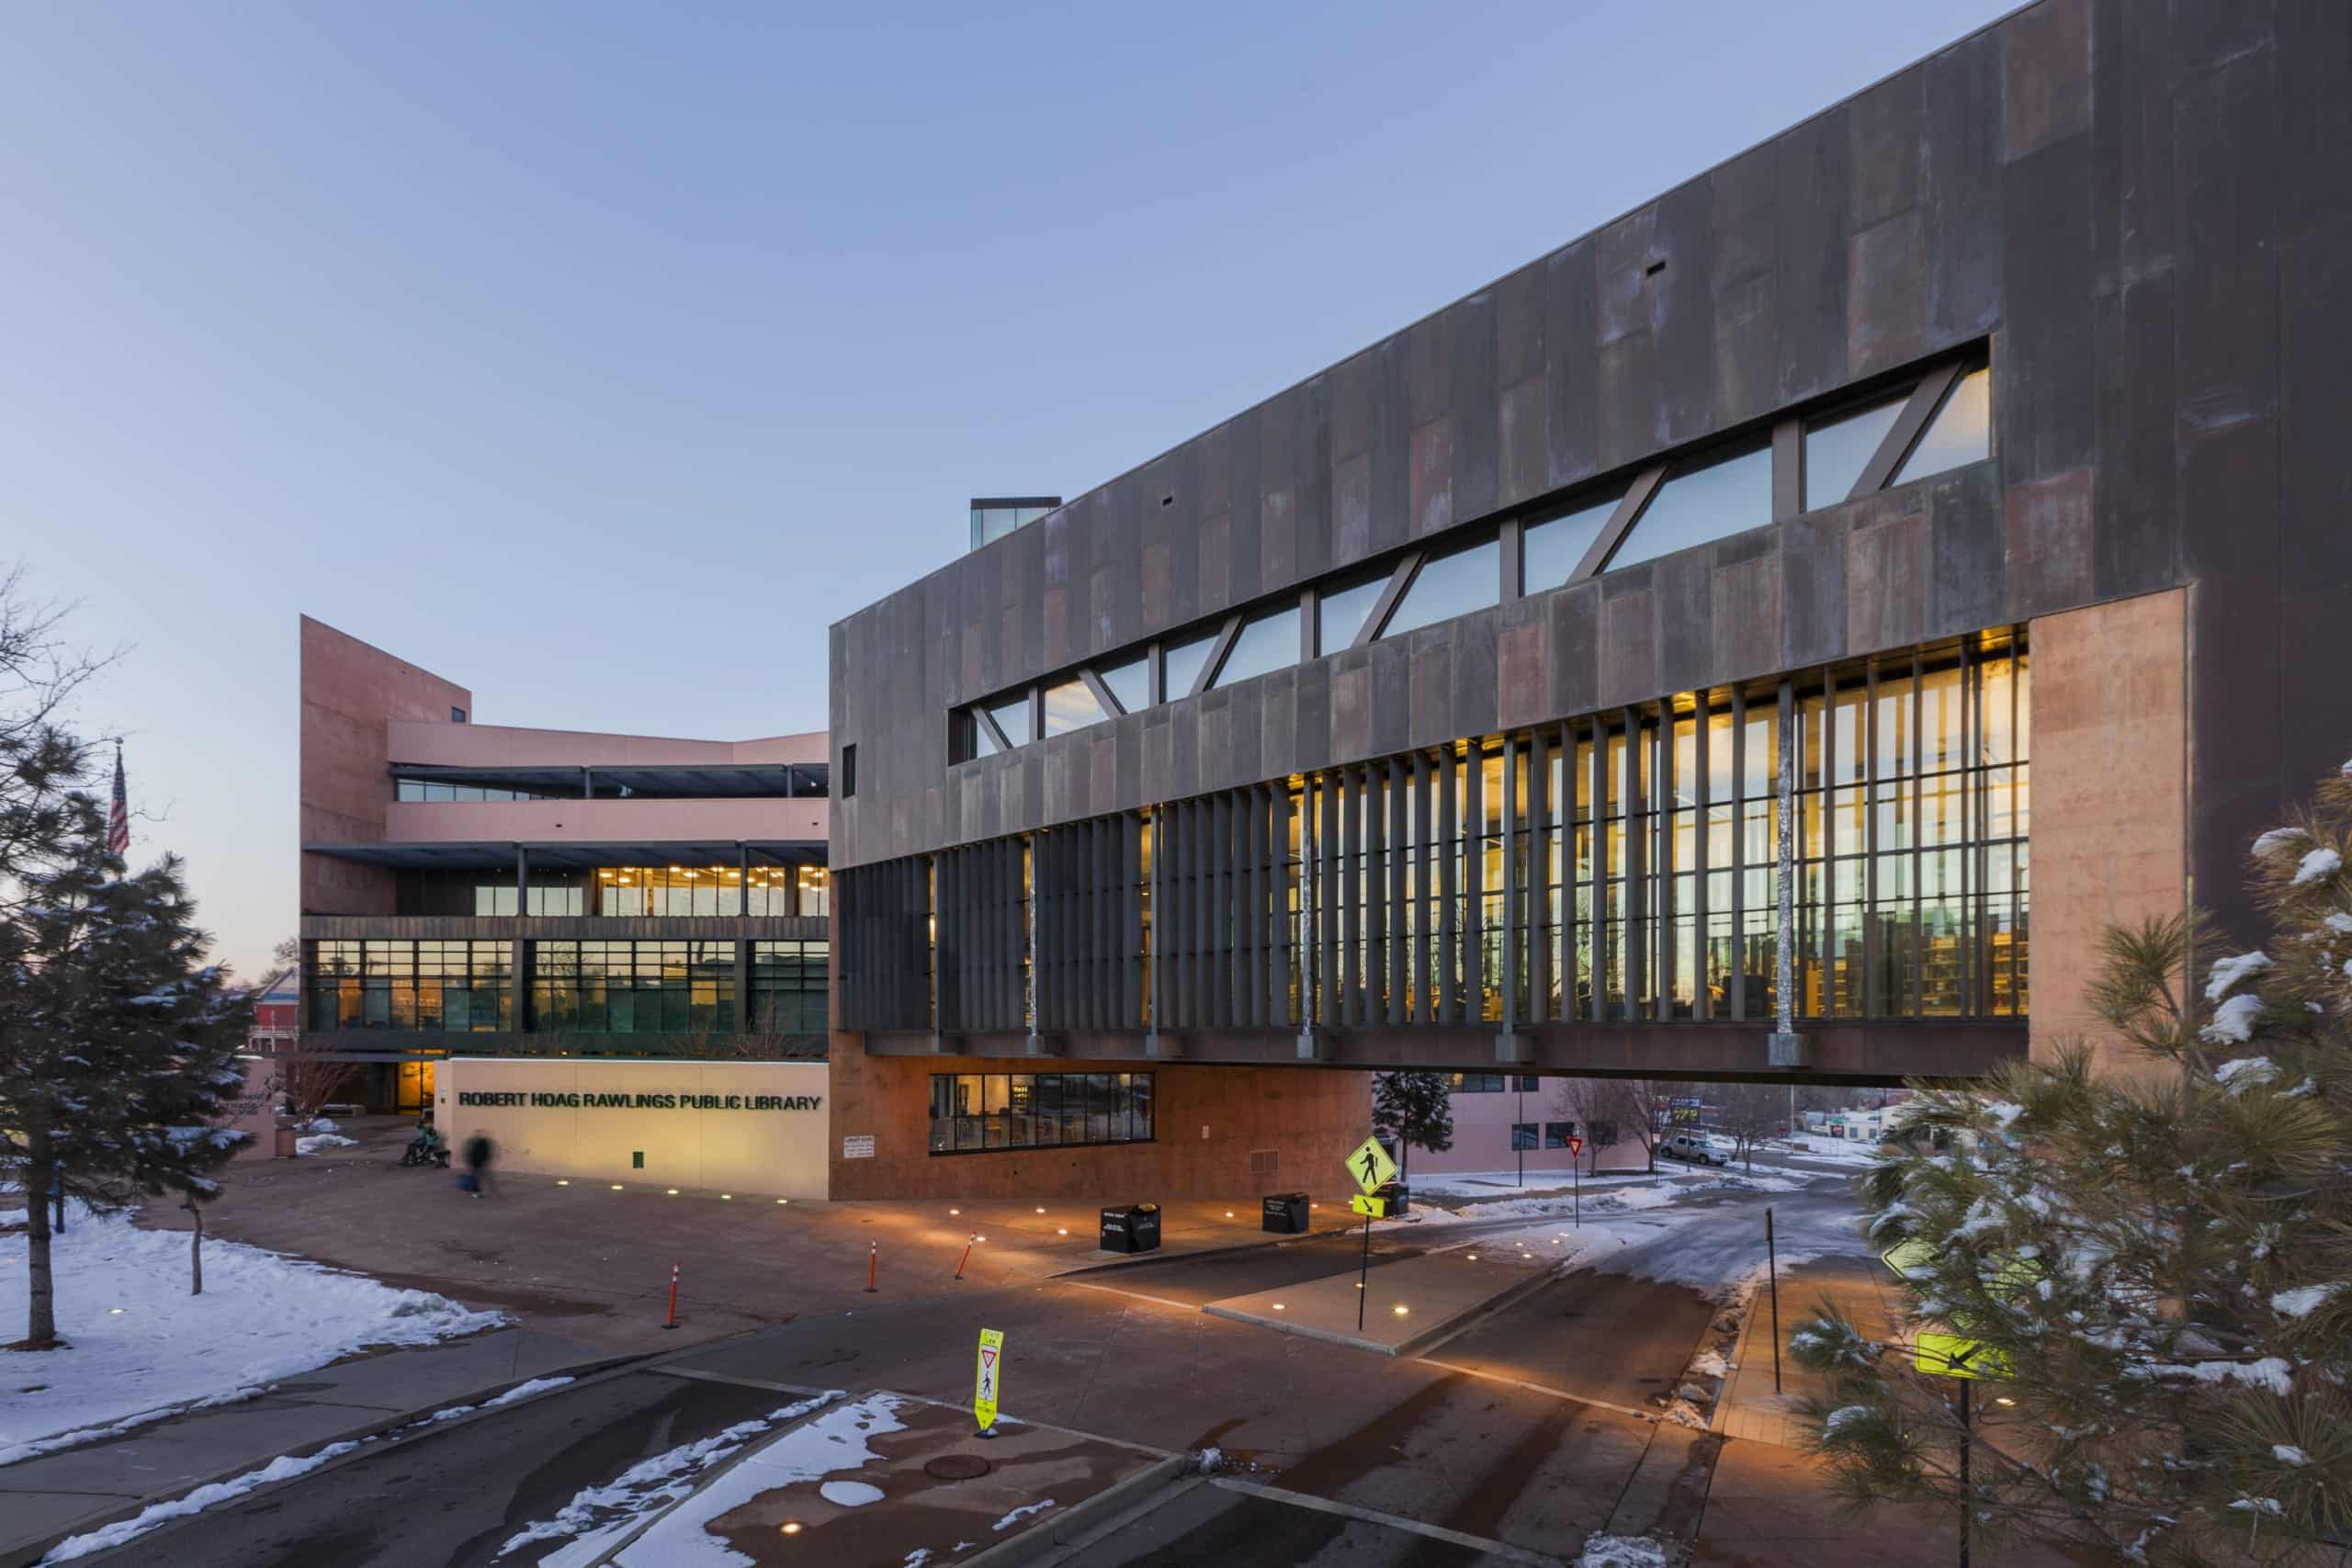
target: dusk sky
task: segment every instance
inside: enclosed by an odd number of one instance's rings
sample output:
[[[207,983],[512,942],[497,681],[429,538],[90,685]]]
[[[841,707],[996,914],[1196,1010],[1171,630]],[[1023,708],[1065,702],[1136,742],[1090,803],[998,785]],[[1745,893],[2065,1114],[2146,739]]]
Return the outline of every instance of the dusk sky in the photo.
[[[1991,19],[2007,4],[1840,0],[1611,6],[1553,4],[1189,6],[28,5],[12,7],[0,77],[0,560],[21,559],[39,595],[77,601],[76,640],[130,648],[73,716],[86,733],[127,736],[136,859],[178,851],[223,957],[252,976],[296,923],[296,619],[305,612],[474,690],[479,721],[738,739],[824,726],[826,625],[959,552],[971,494],[1082,492]]]

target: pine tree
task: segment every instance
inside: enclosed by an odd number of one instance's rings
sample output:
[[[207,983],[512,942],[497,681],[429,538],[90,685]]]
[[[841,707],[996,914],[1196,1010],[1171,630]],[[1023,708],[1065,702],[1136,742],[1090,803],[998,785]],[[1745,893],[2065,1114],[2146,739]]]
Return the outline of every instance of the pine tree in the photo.
[[[248,1134],[220,1126],[244,1078],[234,1056],[251,1008],[247,998],[225,988],[223,972],[202,963],[209,938],[195,927],[178,862],[172,856],[133,875],[104,846],[104,820],[94,799],[76,793],[63,799],[65,832],[51,857],[17,867],[17,899],[0,912],[0,1173],[28,1193],[30,1296],[25,1349],[56,1345],[49,1210],[39,1198],[53,1190],[99,1204],[175,1190],[198,1202],[219,1190],[208,1172],[230,1157]]]
[[[1375,1132],[1397,1143],[1401,1176],[1408,1161],[1409,1149],[1417,1145],[1431,1153],[1446,1151],[1452,1147],[1451,1082],[1449,1075],[1434,1072],[1392,1072],[1376,1075],[1374,1096],[1374,1125]]]
[[[1905,1246],[1910,1334],[1951,1332],[1982,1345],[1971,1361],[2007,1377],[1976,1386],[1996,1401],[1973,1436],[1965,1509],[1987,1540],[2027,1538],[2143,1563],[2316,1561],[2322,1540],[2352,1528],[2352,763],[2291,823],[2255,840],[2251,883],[2275,932],[2261,950],[2233,953],[2209,920],[2179,917],[2109,931],[2092,1006],[2122,1040],[2165,1066],[2155,1074],[2102,1076],[2079,1045],[2048,1061],[2010,1064],[1982,1089],[1920,1086],[1903,1122],[1908,1140],[1858,1179],[1871,1235],[1881,1247]],[[1795,1358],[1827,1376],[1828,1393],[1804,1406],[1815,1442],[1849,1497],[1930,1500],[1962,1507],[1954,1379],[1920,1375],[1913,1346],[1874,1344],[1826,1308],[1794,1335]]]

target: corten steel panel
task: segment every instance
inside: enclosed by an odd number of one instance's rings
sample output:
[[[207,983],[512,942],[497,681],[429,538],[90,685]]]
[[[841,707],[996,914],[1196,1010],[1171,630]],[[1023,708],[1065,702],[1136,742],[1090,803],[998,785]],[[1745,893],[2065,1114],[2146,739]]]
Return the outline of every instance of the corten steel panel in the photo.
[[[1368,662],[1369,692],[1336,691],[1329,656],[1227,697],[1236,722],[1253,701],[1261,777],[1395,750],[1387,726],[1400,709],[1413,747],[1821,662],[1914,636],[1939,637],[2181,584],[2191,586],[2191,858],[2200,888],[2230,914],[2243,841],[2307,788],[2352,700],[2320,672],[2339,665],[2351,578],[2339,434],[2352,416],[2343,360],[2352,220],[2344,146],[2352,85],[2341,6],[2191,0],[2153,11],[2118,0],[2048,0],[1951,46],[1069,504],[1050,561],[1044,529],[1023,529],[845,621],[833,636],[833,743],[860,745],[860,795],[835,811],[835,863],[875,862],[1053,819],[1026,759],[945,766],[946,714],[955,705],[1046,675],[1047,590],[1072,660],[1188,627],[1211,605],[1295,592],[1337,559],[1471,526],[1702,439],[1839,392],[1874,367],[1985,342],[1995,373],[1995,462],[1914,487],[1889,515],[1875,502],[1814,512],[1744,539],[1424,631]],[[1122,766],[1060,801],[1096,816],[1250,780],[1238,729],[1225,747],[1227,776],[1204,776],[1197,701],[1119,723]],[[1220,527],[1224,600],[1203,577],[1203,536]]]

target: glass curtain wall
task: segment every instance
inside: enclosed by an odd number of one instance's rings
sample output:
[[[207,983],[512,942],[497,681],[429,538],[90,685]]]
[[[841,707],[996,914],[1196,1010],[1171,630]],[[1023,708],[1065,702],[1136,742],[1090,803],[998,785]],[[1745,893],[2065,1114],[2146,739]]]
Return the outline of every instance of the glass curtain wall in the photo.
[[[729,1033],[735,1030],[735,943],[721,941],[606,942],[541,941],[535,943],[530,984],[533,1029],[595,1033]]]
[[[741,867],[673,865],[666,867],[627,866],[601,868],[596,874],[595,914],[615,917],[754,916],[824,915],[828,910],[825,867],[752,866],[747,879]]]
[[[326,941],[310,943],[306,988],[310,1031],[371,1029],[452,1032],[497,1032],[512,1029],[510,944],[501,941]]]
[[[827,942],[758,941],[752,943],[750,984],[752,1030],[765,1033],[822,1033],[828,1027],[827,1004],[830,945]]]

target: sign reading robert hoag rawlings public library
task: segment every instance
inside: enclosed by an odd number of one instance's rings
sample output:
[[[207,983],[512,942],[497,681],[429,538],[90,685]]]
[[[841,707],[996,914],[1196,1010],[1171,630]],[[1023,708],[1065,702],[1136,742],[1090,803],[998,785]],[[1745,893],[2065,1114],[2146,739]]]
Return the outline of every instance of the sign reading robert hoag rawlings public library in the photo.
[[[480,1132],[493,1140],[500,1169],[520,1177],[541,1175],[639,1191],[822,1198],[828,1195],[830,1134],[829,1069],[824,1063],[497,1057],[459,1057],[438,1064],[434,1095],[442,1132],[457,1141]]]
[[[743,1111],[816,1111],[821,1107],[822,1095],[770,1095],[586,1092],[461,1090],[455,1097],[459,1107],[555,1107],[605,1109],[659,1109]]]

